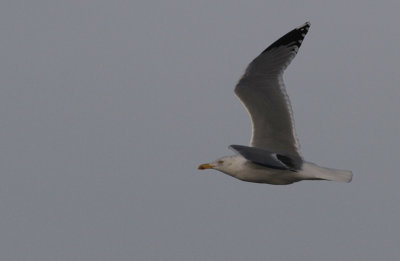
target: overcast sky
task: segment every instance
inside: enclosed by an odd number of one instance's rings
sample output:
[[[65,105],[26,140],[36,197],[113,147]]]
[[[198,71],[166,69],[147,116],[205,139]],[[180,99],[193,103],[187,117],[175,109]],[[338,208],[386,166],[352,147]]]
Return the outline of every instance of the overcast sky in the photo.
[[[49,0],[8,0],[0,2],[0,260],[26,260],[48,261],[191,260],[297,260],[301,261],[372,260],[398,260],[400,253],[400,188],[399,158],[400,152],[400,54],[400,1],[316,1],[264,1],[260,0],[224,1],[165,0],[161,1]],[[297,133],[305,159],[327,167],[353,170],[354,178],[351,183],[305,181],[286,186],[245,183],[218,172],[197,170],[198,165],[232,153],[226,148],[231,144],[248,144],[251,129],[249,117],[233,93],[233,88],[247,64],[273,41],[306,21],[311,21],[311,27],[296,58],[286,71],[285,80],[294,112]]]

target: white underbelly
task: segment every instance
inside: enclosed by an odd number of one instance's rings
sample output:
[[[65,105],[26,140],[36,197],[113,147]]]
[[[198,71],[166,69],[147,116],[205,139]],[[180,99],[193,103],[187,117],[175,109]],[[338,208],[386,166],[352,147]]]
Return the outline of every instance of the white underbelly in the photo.
[[[249,163],[245,164],[246,167],[239,170],[235,173],[234,177],[235,177],[243,181],[259,183],[265,183],[278,185],[282,185],[289,184],[302,180],[298,172],[288,170],[284,170],[268,168],[248,162]]]

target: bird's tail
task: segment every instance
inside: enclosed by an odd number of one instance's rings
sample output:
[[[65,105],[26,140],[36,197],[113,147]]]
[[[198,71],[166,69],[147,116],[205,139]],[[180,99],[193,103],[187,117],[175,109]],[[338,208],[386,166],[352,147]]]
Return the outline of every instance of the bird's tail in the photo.
[[[330,168],[321,167],[315,164],[308,162],[304,162],[303,166],[302,167],[302,172],[303,172],[305,176],[309,177],[311,179],[319,179],[332,181],[347,182],[347,183],[351,181],[353,175],[351,171],[345,170],[332,169]]]

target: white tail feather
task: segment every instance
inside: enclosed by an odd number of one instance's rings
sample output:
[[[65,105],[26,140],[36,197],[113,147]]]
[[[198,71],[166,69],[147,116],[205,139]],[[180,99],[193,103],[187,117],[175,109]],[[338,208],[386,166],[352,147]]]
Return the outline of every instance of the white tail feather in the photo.
[[[351,181],[353,175],[351,171],[345,170],[332,169],[330,168],[321,167],[315,164],[307,162],[304,162],[301,173],[302,174],[307,177],[311,179],[321,179],[326,180],[343,182],[347,182],[347,183]]]

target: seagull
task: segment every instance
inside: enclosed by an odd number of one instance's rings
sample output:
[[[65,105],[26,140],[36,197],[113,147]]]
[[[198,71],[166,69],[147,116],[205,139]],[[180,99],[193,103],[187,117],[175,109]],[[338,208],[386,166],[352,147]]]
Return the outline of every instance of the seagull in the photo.
[[[234,92],[248,112],[252,122],[252,134],[249,146],[237,145],[228,146],[237,154],[232,156],[222,157],[213,162],[199,165],[198,170],[213,169],[243,181],[257,183],[264,183],[276,185],[285,185],[304,180],[322,180],[348,182],[352,181],[352,172],[347,170],[341,170],[322,167],[302,159],[294,128],[294,122],[290,102],[283,81],[283,72],[296,55],[310,27],[310,22],[306,23],[292,30],[273,43],[249,64],[236,86]]]

